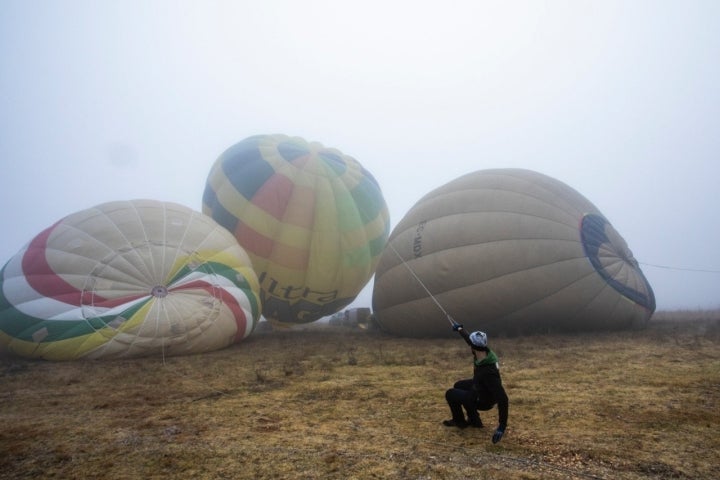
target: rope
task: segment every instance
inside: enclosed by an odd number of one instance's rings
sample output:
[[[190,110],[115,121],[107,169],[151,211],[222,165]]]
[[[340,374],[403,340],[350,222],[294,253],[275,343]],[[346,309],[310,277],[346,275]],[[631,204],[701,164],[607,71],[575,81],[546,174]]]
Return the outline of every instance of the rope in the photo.
[[[426,286],[407,263],[400,255],[391,243],[386,244],[389,246],[412,275],[423,288],[438,307],[446,317],[453,327],[457,325],[457,324],[454,320],[447,312]]]
[[[677,267],[662,265],[639,262],[641,265],[672,270],[681,271],[697,272],[706,273],[713,273],[717,274],[720,273],[720,270],[697,269],[691,268],[687,268]]]

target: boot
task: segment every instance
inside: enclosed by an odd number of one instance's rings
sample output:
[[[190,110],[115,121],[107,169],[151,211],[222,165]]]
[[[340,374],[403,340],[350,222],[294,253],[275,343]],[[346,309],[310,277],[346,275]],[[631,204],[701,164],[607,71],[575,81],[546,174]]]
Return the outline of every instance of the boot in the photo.
[[[468,417],[467,424],[472,427],[477,428],[483,428],[483,424],[478,414],[474,415],[469,415]]]
[[[449,427],[457,427],[461,429],[465,428],[469,425],[467,421],[463,420],[456,420],[453,419],[449,420],[445,420],[442,422],[444,426]]]

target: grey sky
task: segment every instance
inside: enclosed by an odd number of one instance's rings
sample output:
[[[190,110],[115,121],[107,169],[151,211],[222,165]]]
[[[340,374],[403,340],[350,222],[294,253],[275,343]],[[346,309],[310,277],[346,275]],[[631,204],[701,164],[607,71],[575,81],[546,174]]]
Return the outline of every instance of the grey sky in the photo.
[[[62,1],[1,0],[0,5],[0,163],[2,170],[0,260],[3,264],[37,233],[66,215],[106,201],[145,198],[174,201],[200,211],[205,179],[212,163],[228,146],[253,134],[283,133],[321,142],[356,158],[377,178],[386,197],[393,227],[423,194],[463,174],[484,168],[519,167],[539,171],[569,184],[595,204],[625,238],[655,290],[659,309],[720,307],[720,274],[682,269],[720,271],[720,216],[717,212],[720,167],[720,2],[714,1],[375,1]],[[371,283],[354,304],[370,306]]]

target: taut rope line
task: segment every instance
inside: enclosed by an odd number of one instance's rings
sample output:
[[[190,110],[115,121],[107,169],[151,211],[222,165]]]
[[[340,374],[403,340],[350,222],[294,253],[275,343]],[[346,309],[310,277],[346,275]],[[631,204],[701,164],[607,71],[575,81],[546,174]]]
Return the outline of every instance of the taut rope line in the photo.
[[[420,279],[412,269],[397,251],[391,243],[386,244],[389,246],[412,275],[423,288],[434,302],[447,318],[453,327],[459,325],[454,320],[447,312],[422,281]]]

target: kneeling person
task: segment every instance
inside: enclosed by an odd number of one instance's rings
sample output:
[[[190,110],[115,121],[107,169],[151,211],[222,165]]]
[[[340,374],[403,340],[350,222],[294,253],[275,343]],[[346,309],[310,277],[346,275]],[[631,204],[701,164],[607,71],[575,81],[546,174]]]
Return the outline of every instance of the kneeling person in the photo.
[[[499,442],[503,435],[507,425],[509,400],[503,386],[498,366],[498,359],[496,355],[487,345],[487,335],[483,332],[477,331],[470,334],[465,331],[462,325],[454,324],[453,328],[462,336],[471,348],[474,360],[473,378],[461,380],[455,383],[453,387],[447,390],[445,396],[452,414],[452,419],[443,422],[445,426],[464,428],[469,426],[479,428],[483,426],[478,410],[487,411],[497,404],[499,422],[492,439],[493,443]],[[463,410],[463,406],[468,415],[466,420]]]

